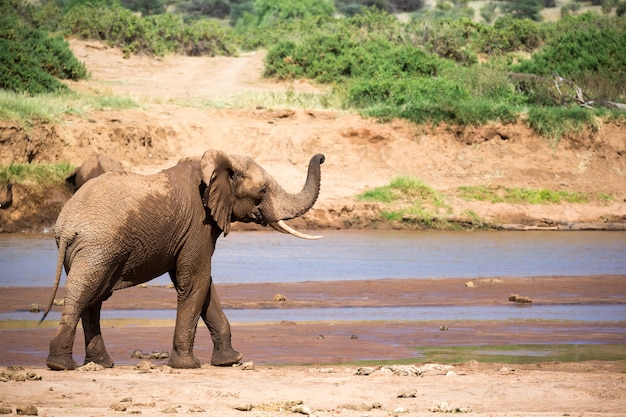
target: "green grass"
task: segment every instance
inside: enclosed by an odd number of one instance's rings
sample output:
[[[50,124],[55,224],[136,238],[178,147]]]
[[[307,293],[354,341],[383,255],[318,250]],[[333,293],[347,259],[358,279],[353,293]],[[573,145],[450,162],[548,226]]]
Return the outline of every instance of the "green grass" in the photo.
[[[24,126],[31,126],[37,123],[60,123],[65,115],[85,115],[91,111],[118,110],[137,108],[141,106],[135,100],[129,97],[114,95],[108,92],[93,94],[85,94],[73,92],[59,93],[52,93],[33,96],[0,89],[0,120],[13,120]]]
[[[457,188],[463,198],[469,200],[488,201],[492,203],[512,203],[517,204],[521,203],[540,204],[558,204],[563,202],[578,203],[586,203],[590,201],[591,197],[586,193],[559,191],[548,190],[544,189],[514,188],[495,186],[462,186]],[[606,201],[610,201],[610,196],[604,195],[601,199]]]
[[[338,97],[332,93],[316,93],[296,92],[291,87],[284,91],[248,91],[228,96],[222,96],[210,98],[204,97],[189,97],[167,100],[167,103],[182,107],[206,109],[206,108],[219,109],[254,109],[258,108],[271,109],[303,109],[314,110],[327,109],[340,110],[342,106]]]
[[[67,163],[60,163],[58,164],[14,164],[4,167],[0,167],[0,184],[5,184],[6,182],[19,183],[31,183],[43,186],[47,185],[62,184],[67,176],[76,168]]]
[[[440,229],[450,229],[455,227],[445,220],[445,216],[442,212],[449,214],[451,209],[445,202],[444,197],[431,187],[419,180],[409,177],[397,177],[388,185],[369,190],[357,196],[358,201],[375,202],[383,203],[384,207],[381,211],[381,217],[388,222],[401,222],[405,224],[410,224],[421,227]]]

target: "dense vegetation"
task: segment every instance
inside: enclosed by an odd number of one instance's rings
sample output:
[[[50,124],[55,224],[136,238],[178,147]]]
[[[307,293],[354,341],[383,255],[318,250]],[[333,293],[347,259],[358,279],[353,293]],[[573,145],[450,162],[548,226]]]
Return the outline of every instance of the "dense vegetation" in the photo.
[[[398,117],[421,123],[451,123],[475,125],[492,121],[511,122],[523,116],[534,129],[556,141],[566,132],[596,125],[598,118],[625,118],[624,113],[606,108],[597,103],[625,103],[626,99],[626,23],[622,1],[599,1],[606,13],[573,15],[575,1],[562,8],[560,21],[542,23],[537,13],[544,7],[555,7],[555,1],[493,1],[479,11],[484,22],[475,21],[466,0],[437,1],[434,8],[426,9],[423,1],[377,0],[340,1],[322,0],[121,0],[69,0],[43,1],[40,5],[22,0],[0,1],[0,63],[8,69],[0,74],[0,89],[37,94],[67,89],[58,79],[79,79],[88,76],[84,67],[74,58],[62,36],[99,40],[120,48],[127,54],[237,55],[240,51],[267,48],[265,76],[283,79],[307,78],[329,86],[335,100],[326,100],[383,119]],[[389,12],[409,12],[410,18],[401,20]]]

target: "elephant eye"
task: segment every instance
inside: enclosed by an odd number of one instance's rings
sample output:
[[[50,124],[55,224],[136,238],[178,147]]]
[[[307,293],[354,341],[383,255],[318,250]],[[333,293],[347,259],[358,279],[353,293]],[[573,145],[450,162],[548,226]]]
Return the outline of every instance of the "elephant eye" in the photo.
[[[264,197],[266,195],[267,191],[267,186],[263,186],[259,191],[259,196]]]

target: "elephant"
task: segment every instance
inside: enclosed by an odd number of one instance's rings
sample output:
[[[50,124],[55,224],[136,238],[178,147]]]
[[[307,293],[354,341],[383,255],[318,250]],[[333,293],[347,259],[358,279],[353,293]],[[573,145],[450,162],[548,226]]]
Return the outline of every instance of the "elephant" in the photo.
[[[13,184],[9,182],[7,182],[5,200],[0,200],[0,209],[1,209],[5,210],[10,208],[13,202],[13,195],[12,190]]]
[[[306,181],[300,192],[288,193],[259,165],[249,157],[234,155],[217,150],[208,150],[199,158],[184,158],[174,166],[152,175],[143,175],[121,171],[108,172],[89,181],[70,198],[59,214],[55,227],[55,238],[58,250],[54,290],[40,323],[48,315],[57,291],[63,266],[67,274],[63,310],[56,334],[51,340],[46,365],[53,370],[70,370],[78,367],[71,354],[77,325],[81,319],[85,338],[85,364],[92,361],[105,367],[113,367],[114,363],[105,348],[100,326],[101,305],[114,291],[143,283],[168,272],[177,293],[177,308],[172,351],[167,365],[176,368],[198,368],[201,362],[192,354],[196,329],[200,316],[208,328],[213,342],[211,365],[228,366],[240,362],[243,356],[232,348],[230,324],[221,307],[211,275],[211,261],[218,237],[229,234],[231,222],[252,222],[305,239],[317,239],[321,237],[303,233],[287,225],[285,221],[302,215],[314,205],[320,190],[321,165],[326,157],[322,154],[313,155],[309,163]]]
[[[80,166],[73,171],[65,180],[65,185],[70,191],[75,192],[89,180],[110,171],[122,171],[123,169],[122,165],[115,159],[105,154],[98,154],[89,158]]]

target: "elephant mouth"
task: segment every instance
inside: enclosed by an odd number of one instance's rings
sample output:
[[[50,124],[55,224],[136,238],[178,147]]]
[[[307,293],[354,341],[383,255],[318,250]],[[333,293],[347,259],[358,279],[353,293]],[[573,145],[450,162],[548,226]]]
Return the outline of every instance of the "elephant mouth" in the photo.
[[[289,234],[296,237],[309,240],[317,240],[323,237],[319,235],[310,235],[299,231],[293,228],[286,224],[283,220],[280,220],[276,222],[270,222],[267,224],[277,231],[282,233]]]

